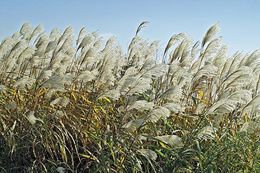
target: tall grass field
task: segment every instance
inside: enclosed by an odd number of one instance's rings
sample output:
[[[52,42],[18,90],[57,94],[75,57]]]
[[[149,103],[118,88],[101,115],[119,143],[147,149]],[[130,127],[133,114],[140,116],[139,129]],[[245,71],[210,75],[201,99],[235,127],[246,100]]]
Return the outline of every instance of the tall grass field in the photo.
[[[231,56],[227,55],[227,47],[218,34],[219,28],[218,24],[211,26],[199,42],[195,42],[185,33],[174,34],[163,49],[159,42],[146,40],[140,36],[143,28],[147,26],[148,22],[142,22],[138,27],[127,49],[123,50],[114,37],[105,40],[96,32],[89,32],[83,27],[76,36],[71,26],[64,30],[54,29],[49,33],[44,31],[41,26],[33,27],[28,23],[23,24],[19,31],[1,41],[0,46],[0,173],[260,173],[260,50],[249,53],[237,52]]]

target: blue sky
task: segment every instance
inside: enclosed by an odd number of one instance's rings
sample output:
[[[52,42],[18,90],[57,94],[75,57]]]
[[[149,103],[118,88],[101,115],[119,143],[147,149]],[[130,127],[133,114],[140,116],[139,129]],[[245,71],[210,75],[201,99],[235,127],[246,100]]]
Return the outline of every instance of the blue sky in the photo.
[[[256,0],[91,0],[24,0],[2,0],[0,3],[0,38],[1,40],[19,29],[24,22],[30,22],[34,25],[42,24],[47,32],[56,27],[63,29],[67,26],[72,26],[77,34],[81,27],[86,27],[88,31],[94,31],[98,30],[101,34],[107,35],[114,34],[123,47],[126,47],[140,22],[145,21],[149,21],[150,23],[148,28],[143,29],[141,35],[150,40],[159,40],[163,46],[173,34],[181,32],[187,32],[195,41],[201,39],[206,30],[214,23],[219,22],[221,29],[220,35],[223,36],[225,43],[227,43],[231,54],[237,50],[244,51],[251,51],[260,48],[260,1]]]

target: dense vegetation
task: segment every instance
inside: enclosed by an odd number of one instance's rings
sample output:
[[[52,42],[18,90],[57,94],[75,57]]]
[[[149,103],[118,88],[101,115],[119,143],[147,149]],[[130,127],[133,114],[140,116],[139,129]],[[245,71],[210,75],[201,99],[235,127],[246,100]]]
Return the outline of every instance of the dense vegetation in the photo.
[[[34,28],[29,24],[24,24],[19,32],[3,40],[0,47],[0,172],[4,173],[39,172],[92,172],[152,172],[177,172],[181,173],[198,172],[221,172],[225,173],[244,172],[260,172],[260,68],[260,52],[256,51],[252,53],[237,53],[229,58],[226,53],[227,49],[217,34],[219,29],[218,25],[211,26],[201,41],[193,43],[187,34],[183,33],[176,34],[171,37],[162,55],[160,55],[157,42],[150,42],[140,37],[140,30],[148,23],[143,21],[138,28],[126,52],[123,52],[113,36],[105,42],[96,32],[89,33],[83,28],[75,40],[70,26],[62,33],[59,29],[54,29],[49,33],[44,32],[40,25]]]

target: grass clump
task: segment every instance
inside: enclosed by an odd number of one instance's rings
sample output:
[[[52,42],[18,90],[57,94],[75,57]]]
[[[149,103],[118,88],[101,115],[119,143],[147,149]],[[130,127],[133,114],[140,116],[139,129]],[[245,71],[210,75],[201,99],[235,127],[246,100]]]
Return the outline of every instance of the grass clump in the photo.
[[[44,32],[40,25],[34,28],[29,24],[24,24],[18,33],[3,40],[0,46],[0,151],[0,172],[137,172],[260,172],[259,126],[260,98],[259,92],[260,76],[259,50],[249,54],[237,53],[230,57],[226,56],[226,47],[217,34],[219,29],[218,25],[213,25],[206,33],[201,42],[193,43],[186,33],[175,34],[171,37],[163,53],[162,57],[158,57],[158,42],[150,42],[143,39],[139,36],[141,30],[148,22],[143,22],[139,26],[134,37],[131,42],[126,53],[124,53],[113,36],[105,42],[96,32],[88,33],[83,27],[75,40],[71,26],[62,31],[55,29],[48,33]]]

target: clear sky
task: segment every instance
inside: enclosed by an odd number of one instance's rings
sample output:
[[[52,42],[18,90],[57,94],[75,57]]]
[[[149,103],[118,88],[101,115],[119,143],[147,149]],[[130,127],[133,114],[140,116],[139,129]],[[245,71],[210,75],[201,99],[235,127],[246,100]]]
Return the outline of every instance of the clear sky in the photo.
[[[141,34],[146,38],[150,40],[159,40],[163,46],[173,34],[181,32],[187,32],[195,41],[201,39],[206,30],[214,23],[219,22],[221,29],[220,35],[222,35],[229,48],[231,54],[237,50],[244,51],[251,51],[260,48],[260,0],[91,0],[0,0],[0,38],[1,40],[19,29],[24,22],[30,22],[34,25],[42,24],[47,32],[56,27],[63,29],[67,26],[72,26],[77,34],[81,27],[85,27],[90,31],[94,31],[98,30],[101,34],[107,35],[114,34],[124,48],[129,43],[138,25],[143,21],[150,21],[149,27],[144,29]]]

